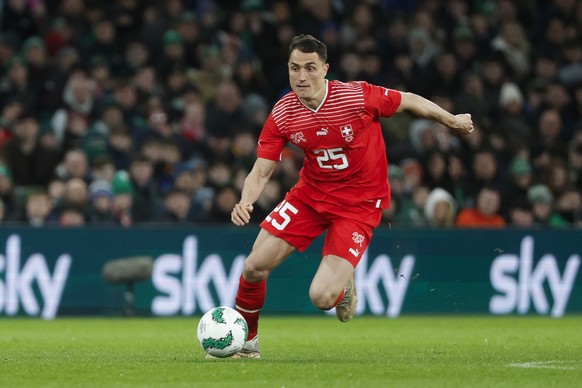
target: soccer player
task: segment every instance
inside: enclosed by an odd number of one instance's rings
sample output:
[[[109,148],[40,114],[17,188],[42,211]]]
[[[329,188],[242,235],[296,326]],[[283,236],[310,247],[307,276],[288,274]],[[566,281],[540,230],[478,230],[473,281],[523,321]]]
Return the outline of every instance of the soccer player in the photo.
[[[330,81],[325,78],[329,68],[326,45],[309,35],[297,35],[290,44],[288,68],[291,91],[276,103],[264,125],[258,141],[257,160],[245,180],[240,201],[232,209],[231,220],[235,225],[242,226],[249,223],[253,207],[271,175],[286,143],[291,142],[304,151],[304,160],[298,183],[286,194],[284,199],[262,222],[260,231],[251,252],[245,261],[236,298],[236,309],[246,318],[249,329],[249,339],[241,351],[235,357],[261,358],[257,335],[259,314],[266,297],[267,276],[295,250],[304,251],[316,237],[327,231],[320,264],[310,286],[309,295],[313,304],[324,311],[334,308],[340,321],[347,322],[356,314],[357,298],[354,282],[354,270],[370,242],[373,230],[381,221],[382,209],[390,206],[390,190],[388,181],[386,150],[378,117],[388,117],[398,112],[408,111],[420,117],[434,120],[451,128],[458,134],[468,134],[474,129],[470,114],[453,115],[423,97],[363,82],[350,82]]]

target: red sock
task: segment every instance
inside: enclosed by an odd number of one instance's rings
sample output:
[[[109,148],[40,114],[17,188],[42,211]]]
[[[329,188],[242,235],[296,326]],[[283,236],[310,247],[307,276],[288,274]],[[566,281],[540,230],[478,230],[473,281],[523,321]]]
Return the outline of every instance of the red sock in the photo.
[[[235,301],[236,305],[236,309],[245,319],[247,323],[249,332],[248,335],[248,340],[250,340],[257,336],[260,310],[264,305],[266,294],[266,279],[260,282],[256,283],[247,282],[241,274],[239,282],[239,285]]]
[[[340,294],[334,304],[334,307],[338,305],[342,300],[344,298],[345,290],[346,289],[342,290]]]

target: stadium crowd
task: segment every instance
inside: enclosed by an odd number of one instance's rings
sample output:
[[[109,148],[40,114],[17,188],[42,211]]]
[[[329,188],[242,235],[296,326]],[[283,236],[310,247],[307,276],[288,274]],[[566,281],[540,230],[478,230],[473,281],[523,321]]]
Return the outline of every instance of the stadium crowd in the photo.
[[[1,5],[0,46],[0,218],[1,224],[40,226],[183,224],[230,222],[230,211],[239,198],[242,181],[254,162],[256,141],[263,123],[277,99],[288,92],[287,49],[293,35],[310,33],[328,44],[330,79],[359,80],[420,94],[454,113],[471,113],[476,126],[474,133],[462,138],[453,136],[446,127],[401,113],[382,122],[389,160],[389,177],[393,193],[392,207],[384,212],[385,227],[582,227],[582,1],[578,0],[448,0],[245,0],[238,2],[223,0],[119,0],[104,2],[93,0],[4,0]],[[303,156],[290,145],[255,208],[252,221],[259,223],[296,181]]]

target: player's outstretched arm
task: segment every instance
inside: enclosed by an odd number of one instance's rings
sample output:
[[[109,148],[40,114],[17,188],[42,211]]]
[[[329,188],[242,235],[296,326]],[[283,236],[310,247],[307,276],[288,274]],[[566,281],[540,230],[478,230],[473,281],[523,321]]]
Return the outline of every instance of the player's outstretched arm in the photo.
[[[406,111],[410,112],[416,116],[436,121],[445,125],[451,128],[458,134],[463,135],[471,133],[474,129],[472,120],[470,114],[460,114],[454,115],[438,106],[438,105],[421,96],[407,92],[401,92],[402,100],[397,112]]]
[[[250,222],[250,215],[253,210],[253,203],[257,200],[271,176],[277,162],[262,158],[258,158],[255,163],[251,171],[245,179],[240,200],[234,207],[231,213],[231,221],[238,226],[242,226]]]

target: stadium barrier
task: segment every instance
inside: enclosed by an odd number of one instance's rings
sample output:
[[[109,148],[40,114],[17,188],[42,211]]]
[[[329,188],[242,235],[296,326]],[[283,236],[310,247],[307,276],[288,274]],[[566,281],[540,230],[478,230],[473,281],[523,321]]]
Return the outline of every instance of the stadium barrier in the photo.
[[[95,228],[65,229],[2,228],[0,232],[0,316],[37,316],[47,319],[69,315],[121,315],[126,287],[122,284],[110,284],[101,276],[105,263],[120,258],[141,256],[154,258],[151,279],[134,284],[135,308],[138,315],[170,316],[177,315],[197,315],[217,305],[233,305],[240,273],[245,256],[250,250],[258,231],[256,227],[235,228],[229,227],[104,229]],[[375,232],[374,240],[366,252],[355,252],[362,255],[356,274],[359,297],[358,313],[397,317],[403,314],[534,314],[558,317],[582,312],[582,286],[580,278],[580,231],[571,230],[381,230]],[[305,253],[295,253],[271,274],[264,312],[276,314],[322,314],[309,302],[308,291],[310,282],[319,262],[323,241],[320,237]]]

